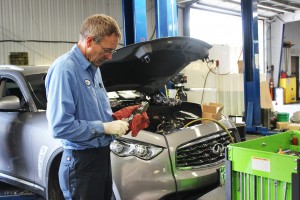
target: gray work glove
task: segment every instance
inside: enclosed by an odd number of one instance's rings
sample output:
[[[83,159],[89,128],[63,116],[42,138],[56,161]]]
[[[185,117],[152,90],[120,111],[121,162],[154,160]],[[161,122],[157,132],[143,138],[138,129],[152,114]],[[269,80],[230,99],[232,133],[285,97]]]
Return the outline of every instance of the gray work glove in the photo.
[[[121,136],[125,134],[127,132],[129,124],[127,122],[120,120],[114,120],[116,121],[107,122],[103,123],[104,131],[105,134],[116,135]]]

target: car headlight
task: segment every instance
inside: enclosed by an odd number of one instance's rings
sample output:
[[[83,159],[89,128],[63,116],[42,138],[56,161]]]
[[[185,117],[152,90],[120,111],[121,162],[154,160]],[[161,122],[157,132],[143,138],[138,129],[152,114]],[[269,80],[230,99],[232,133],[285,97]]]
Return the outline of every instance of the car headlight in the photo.
[[[125,157],[130,156],[134,156],[144,160],[149,160],[155,157],[163,151],[163,148],[161,147],[156,146],[131,140],[124,140],[116,139],[111,143],[110,147],[111,151],[118,156]]]

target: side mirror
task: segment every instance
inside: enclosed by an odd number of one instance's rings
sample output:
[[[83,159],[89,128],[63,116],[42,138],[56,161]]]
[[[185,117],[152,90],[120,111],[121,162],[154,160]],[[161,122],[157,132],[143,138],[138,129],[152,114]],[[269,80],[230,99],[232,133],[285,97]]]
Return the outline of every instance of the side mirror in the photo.
[[[20,101],[18,97],[16,96],[8,96],[0,98],[0,109],[3,110],[13,110],[20,109]]]

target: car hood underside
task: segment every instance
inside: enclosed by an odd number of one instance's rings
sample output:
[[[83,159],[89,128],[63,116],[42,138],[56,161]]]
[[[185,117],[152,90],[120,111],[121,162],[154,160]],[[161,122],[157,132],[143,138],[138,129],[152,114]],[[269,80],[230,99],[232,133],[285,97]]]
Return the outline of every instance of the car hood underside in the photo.
[[[148,94],[153,94],[160,89],[172,78],[190,63],[197,60],[208,58],[208,51],[212,46],[207,43],[197,39],[186,37],[168,37],[130,45],[120,49],[113,55],[113,59],[103,64],[100,68],[105,86],[107,91],[128,90],[136,90]]]

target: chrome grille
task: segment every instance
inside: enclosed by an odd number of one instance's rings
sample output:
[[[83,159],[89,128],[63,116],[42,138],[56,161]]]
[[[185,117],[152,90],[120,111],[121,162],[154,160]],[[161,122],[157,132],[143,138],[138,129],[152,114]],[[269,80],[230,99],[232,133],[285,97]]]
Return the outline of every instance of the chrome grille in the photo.
[[[224,161],[225,155],[225,148],[231,141],[230,137],[227,132],[222,132],[220,133],[215,133],[207,137],[185,144],[179,147],[176,152],[176,167],[180,170],[205,167],[215,165],[220,163]]]

